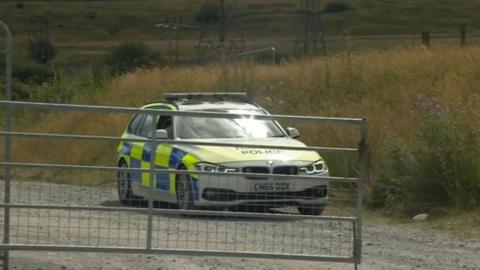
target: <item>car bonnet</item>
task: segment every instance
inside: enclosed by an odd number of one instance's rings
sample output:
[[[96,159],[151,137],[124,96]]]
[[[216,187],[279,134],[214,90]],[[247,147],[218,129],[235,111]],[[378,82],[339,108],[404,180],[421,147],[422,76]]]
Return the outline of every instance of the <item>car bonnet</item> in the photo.
[[[251,161],[268,160],[275,160],[288,161],[292,160],[299,161],[315,161],[321,159],[318,153],[314,151],[302,150],[286,150],[271,148],[241,147],[207,146],[193,145],[176,145],[174,147],[193,155],[202,161],[207,162],[221,164],[225,163]],[[223,139],[193,140],[197,142],[208,142],[253,145],[277,146],[288,147],[305,147],[305,144],[297,140],[290,138],[264,138],[260,139]]]

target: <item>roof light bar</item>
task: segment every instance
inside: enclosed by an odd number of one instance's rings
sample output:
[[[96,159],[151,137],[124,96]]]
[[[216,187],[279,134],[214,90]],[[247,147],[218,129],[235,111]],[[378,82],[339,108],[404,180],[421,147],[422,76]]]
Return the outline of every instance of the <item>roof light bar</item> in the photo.
[[[247,92],[202,92],[200,93],[165,93],[164,96],[167,101],[190,100],[213,100],[236,99],[247,100]]]

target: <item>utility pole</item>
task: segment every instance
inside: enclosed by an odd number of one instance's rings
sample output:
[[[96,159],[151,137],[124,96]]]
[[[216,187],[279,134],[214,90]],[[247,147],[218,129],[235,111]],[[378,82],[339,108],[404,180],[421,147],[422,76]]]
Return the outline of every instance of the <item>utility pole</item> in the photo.
[[[173,64],[173,55],[175,55],[175,64],[178,66],[180,63],[180,38],[179,31],[185,29],[192,29],[197,27],[195,25],[191,25],[183,24],[183,16],[176,17],[178,16],[169,17],[168,14],[164,23],[155,24],[155,27],[164,29],[168,31],[169,40],[168,45],[168,58],[169,64]],[[175,47],[173,43],[174,38],[175,40]]]
[[[226,14],[225,7],[225,0],[220,0],[219,7],[219,43],[222,44],[225,42],[226,34],[226,17],[227,19],[225,12]]]
[[[45,64],[52,60],[55,56],[55,50],[51,42],[50,36],[50,32],[49,13],[46,13],[43,15],[29,17],[29,22],[31,25],[29,28],[30,32],[28,33],[29,41],[29,48],[32,59],[37,62]]]
[[[245,49],[245,39],[242,32],[236,26],[232,14],[237,4],[237,0],[220,0],[210,1],[206,0],[204,5],[215,5],[218,9],[218,23],[216,20],[213,22],[208,20],[201,22],[201,29],[197,44],[195,47],[197,54],[197,58],[212,57],[220,56],[223,60],[227,54],[235,54],[243,52]]]
[[[309,30],[310,22],[310,14],[311,10],[310,9],[310,5],[311,1],[307,0],[306,1],[304,0],[302,5],[304,9],[300,9],[303,11],[304,15],[304,32],[303,51],[303,55],[306,56],[309,54],[309,38],[310,28]]]
[[[462,47],[467,45],[467,39],[466,30],[466,26],[465,24],[461,24],[460,27],[460,44]]]
[[[317,53],[319,50],[319,42],[321,46],[322,55],[326,55],[326,46],[324,38],[324,31],[321,16],[320,0],[300,0],[300,7],[298,13],[297,31],[295,45],[295,54],[304,57],[310,56]]]
[[[175,39],[175,62],[178,67],[179,64],[179,57],[180,53],[179,44],[179,28],[182,23],[182,17],[180,16],[178,21],[176,17],[174,21]]]

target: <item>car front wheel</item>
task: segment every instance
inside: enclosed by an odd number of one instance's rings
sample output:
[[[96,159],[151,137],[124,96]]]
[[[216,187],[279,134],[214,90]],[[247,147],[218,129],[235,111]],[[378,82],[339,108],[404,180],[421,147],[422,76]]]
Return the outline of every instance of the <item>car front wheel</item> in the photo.
[[[119,199],[122,204],[130,204],[134,198],[131,185],[131,180],[129,172],[125,170],[119,170],[117,173],[117,183]],[[125,161],[122,160],[119,164],[118,168],[124,169],[128,169],[128,166]]]
[[[179,174],[178,176],[177,174],[176,189],[177,205],[177,209],[184,210],[191,210],[195,209],[195,207],[193,195],[192,183],[189,175],[185,174]]]

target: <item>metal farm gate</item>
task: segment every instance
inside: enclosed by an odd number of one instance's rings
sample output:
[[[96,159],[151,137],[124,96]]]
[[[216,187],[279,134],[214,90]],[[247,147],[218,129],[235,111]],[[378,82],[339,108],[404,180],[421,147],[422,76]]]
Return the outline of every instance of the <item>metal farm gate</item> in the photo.
[[[1,193],[0,234],[3,239],[0,248],[4,270],[9,269],[9,252],[16,251],[104,252],[127,253],[148,253],[205,256],[222,256],[323,261],[353,263],[356,269],[361,260],[362,236],[362,186],[366,179],[366,122],[362,119],[354,119],[274,115],[241,115],[237,114],[172,111],[118,107],[18,102],[8,101],[11,97],[8,73],[6,101],[0,101],[4,119],[4,131],[0,133],[4,140],[4,159],[0,164],[4,169],[4,176],[0,179]],[[93,164],[72,164],[69,160],[68,146],[81,152],[82,145],[97,143],[111,147],[110,151],[102,154],[112,156],[119,141],[140,141],[151,144],[154,148],[160,144],[179,144],[299,151],[311,150],[334,157],[353,156],[354,161],[345,165],[345,169],[356,167],[342,176],[295,176],[313,181],[329,182],[331,188],[330,201],[324,214],[316,216],[302,215],[288,207],[278,206],[284,210],[246,211],[227,209],[181,210],[156,202],[154,181],[150,181],[149,191],[144,200],[135,205],[120,205],[116,187],[116,175],[123,172],[149,174],[152,180],[157,174],[200,175],[229,176],[232,182],[245,177],[265,177],[265,174],[245,172],[218,172],[159,169],[152,166],[148,169],[137,169]],[[146,113],[175,116],[197,116],[217,118],[248,117],[258,119],[314,124],[317,132],[319,125],[340,126],[352,126],[358,130],[358,145],[353,148],[311,147],[286,147],[208,142],[132,139],[94,134],[63,134],[30,130],[20,123],[15,131],[11,130],[11,120],[21,120],[13,114],[19,111],[23,114],[32,113],[37,117],[49,118],[53,121],[65,114],[79,114],[74,125],[84,125],[93,113],[115,118],[127,114]],[[15,146],[21,145],[22,141],[47,142],[51,145],[24,154],[25,160],[12,160],[16,153]],[[50,162],[50,152],[63,152],[64,162]],[[274,179],[286,179],[291,175],[276,174]],[[151,165],[155,165],[155,155],[150,154]]]

